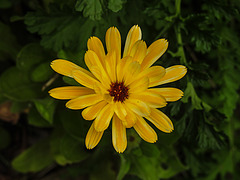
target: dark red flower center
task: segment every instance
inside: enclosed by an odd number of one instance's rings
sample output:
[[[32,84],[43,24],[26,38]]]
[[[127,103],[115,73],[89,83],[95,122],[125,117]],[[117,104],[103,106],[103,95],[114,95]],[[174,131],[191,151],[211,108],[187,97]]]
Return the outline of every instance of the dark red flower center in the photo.
[[[129,91],[128,87],[125,86],[123,82],[114,82],[116,83],[112,83],[110,86],[110,87],[109,91],[108,89],[110,96],[114,97],[114,102],[119,101],[123,102],[124,100],[128,98],[129,94],[128,96],[128,89]]]

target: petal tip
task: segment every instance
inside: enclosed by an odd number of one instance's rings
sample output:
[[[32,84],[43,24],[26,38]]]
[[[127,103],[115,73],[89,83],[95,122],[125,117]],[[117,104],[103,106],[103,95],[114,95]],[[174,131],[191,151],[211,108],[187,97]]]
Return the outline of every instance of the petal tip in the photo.
[[[69,104],[69,100],[65,105],[67,108],[72,109],[71,104],[70,102]]]
[[[58,60],[54,60],[50,63],[50,66],[53,70],[54,68],[55,63],[56,64]]]
[[[114,145],[114,148],[119,154],[124,152],[126,150],[127,146],[115,147]]]
[[[122,150],[119,150],[117,151],[119,154],[124,152],[125,150],[126,149]]]
[[[152,141],[149,141],[149,143],[156,143],[157,141],[157,139],[153,139]]]
[[[182,76],[184,77],[187,72],[187,67],[183,65],[179,65],[179,68],[182,69]]]
[[[48,94],[51,94],[53,91],[53,89],[52,89],[48,91]]]

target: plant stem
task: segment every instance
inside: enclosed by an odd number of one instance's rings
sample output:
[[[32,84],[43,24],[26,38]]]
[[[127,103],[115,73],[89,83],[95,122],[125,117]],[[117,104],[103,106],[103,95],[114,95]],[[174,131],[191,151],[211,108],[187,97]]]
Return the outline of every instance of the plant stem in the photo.
[[[176,12],[176,16],[180,16],[181,12],[181,0],[176,0],[175,3]]]
[[[188,64],[186,58],[183,46],[183,44],[181,32],[181,28],[179,22],[177,25],[176,23],[175,30],[176,36],[178,44],[178,50],[177,52],[179,53],[180,59],[181,64],[187,65]],[[175,1],[176,17],[178,17],[180,20],[181,18],[181,0],[177,0]]]

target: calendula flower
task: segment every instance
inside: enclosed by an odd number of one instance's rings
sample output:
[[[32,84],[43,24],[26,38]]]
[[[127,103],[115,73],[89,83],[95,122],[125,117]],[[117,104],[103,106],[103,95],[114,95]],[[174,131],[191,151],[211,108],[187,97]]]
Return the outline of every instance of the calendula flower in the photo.
[[[85,55],[84,59],[87,66],[90,71],[84,69],[73,63],[66,60],[59,59],[55,60],[51,63],[51,67],[58,73],[75,79],[81,86],[75,86],[59,87],[49,91],[50,95],[57,99],[71,99],[66,103],[66,107],[76,110],[83,108],[82,115],[85,120],[93,121],[91,126],[86,136],[85,143],[88,149],[94,148],[99,142],[104,132],[109,126],[111,121],[112,129],[112,142],[116,152],[123,153],[127,146],[127,141],[126,128],[134,128],[141,138],[148,142],[153,143],[157,141],[157,134],[146,120],[150,121],[154,125],[160,130],[169,134],[173,129],[173,125],[170,119],[162,112],[158,109],[166,106],[167,102],[179,100],[184,94],[181,90],[174,88],[152,88],[154,87],[181,79],[187,72],[186,67],[181,65],[175,65],[165,69],[161,66],[152,66],[163,54],[166,50],[168,46],[168,42],[164,39],[155,40],[148,48],[145,42],[141,40],[142,34],[139,26],[135,25],[128,32],[122,57],[121,56],[121,37],[117,27],[112,27],[107,30],[105,38],[107,53],[105,51],[102,42],[96,37],[89,38],[87,45],[88,49]]]

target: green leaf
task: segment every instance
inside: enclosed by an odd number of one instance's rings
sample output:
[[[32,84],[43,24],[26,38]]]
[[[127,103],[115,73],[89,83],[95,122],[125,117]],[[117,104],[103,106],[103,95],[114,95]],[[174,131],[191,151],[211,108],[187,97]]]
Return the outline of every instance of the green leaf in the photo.
[[[171,116],[173,116],[179,113],[181,105],[182,105],[182,102],[180,101],[178,101],[172,104],[169,104],[170,108],[171,106],[171,111],[170,112]]]
[[[195,51],[206,53],[218,45],[219,45],[220,39],[220,38],[216,32],[212,27],[212,23],[209,22],[209,15],[210,13],[207,14],[203,13],[199,13],[195,14],[190,14],[185,20],[185,28],[184,28],[188,35],[186,38],[190,38],[190,40],[195,46]]]
[[[28,102],[24,102],[12,101],[11,108],[11,112],[16,113],[20,113],[24,111],[24,110],[28,108],[29,104]]]
[[[240,77],[240,63],[236,62],[235,58],[238,58],[238,54],[232,57],[224,54],[219,54],[219,64],[220,68],[218,73],[211,72],[214,77],[216,82],[219,86],[219,90],[213,92],[214,97],[215,101],[211,101],[208,103],[215,103],[214,106],[218,107],[219,112],[224,113],[228,119],[229,121],[233,115],[239,101],[239,93],[238,91],[240,87],[239,79]],[[224,49],[220,49],[220,51],[224,51]],[[235,50],[238,51],[239,48]],[[231,50],[229,53],[232,52]],[[208,99],[212,99],[212,96],[211,98]]]
[[[16,38],[13,33],[12,33],[10,28],[7,25],[3,24],[0,20],[0,40],[1,38],[0,45],[0,60],[8,60],[6,59],[10,58],[15,60],[17,54],[20,48],[19,44],[17,42]],[[0,5],[1,7],[1,3]],[[1,2],[2,4],[2,1]]]
[[[95,168],[94,171],[91,171],[89,180],[105,180],[116,179],[116,177],[114,169],[112,167],[114,166],[114,162],[108,161],[100,161],[102,162],[98,163],[99,164],[98,168]]]
[[[167,155],[165,160],[162,162],[162,166],[160,166],[159,175],[159,179],[168,179],[175,176],[179,173],[184,171],[188,169],[188,167],[182,164],[182,163],[178,157],[174,149],[175,148],[169,147],[171,148],[165,148],[160,156],[160,157],[164,155],[164,154]]]
[[[1,127],[0,128],[0,150],[6,148],[9,144],[11,139],[9,134],[8,131]]]
[[[182,102],[187,103],[189,98],[191,98],[191,101],[194,109],[201,110],[204,108],[208,111],[211,110],[211,106],[210,106],[206,103],[201,100],[196,93],[196,92],[191,82],[188,82],[186,90],[184,92],[184,97],[182,98]]]
[[[109,0],[108,4],[108,8],[114,12],[117,12],[121,10],[122,8],[123,0]]]
[[[209,124],[205,123],[206,119],[207,120],[203,113],[198,113],[198,117],[200,117],[199,125],[198,130],[199,131],[198,136],[198,143],[200,148],[203,149],[220,149],[222,148],[224,144],[223,143],[222,137],[221,139],[221,134],[214,129],[214,127]]]
[[[217,179],[217,177],[221,177],[221,179],[226,179],[226,175],[230,173],[231,174],[233,174],[235,168],[234,166],[233,151],[225,150],[226,151],[217,152],[213,155],[216,160],[218,163],[219,164],[214,164],[208,169],[208,173],[206,177],[199,179],[202,180],[208,180]]]
[[[42,63],[39,65],[32,71],[31,76],[31,80],[35,82],[42,82],[46,81],[52,76],[54,71],[50,68],[50,63],[48,62],[44,63]]]
[[[214,22],[215,18],[218,20],[221,20],[222,17],[228,21],[229,20],[234,16],[236,16],[238,14],[238,10],[237,9],[235,5],[234,7],[234,3],[232,4],[227,3],[227,1],[215,0],[217,1],[205,1],[207,2],[203,5],[202,9],[213,16],[214,17],[211,17]],[[237,4],[237,1],[236,2]]]
[[[140,145],[140,147],[142,151],[143,154],[148,157],[158,157],[160,154],[160,152],[157,146],[155,145],[157,144],[151,144],[146,142],[142,142]]]
[[[50,97],[48,97],[44,99],[34,100],[34,105],[35,103],[36,108],[42,117],[46,120],[51,124],[53,123],[53,118],[56,106],[56,103],[54,99]]]
[[[198,177],[198,175],[204,171],[205,171],[205,167],[203,162],[205,159],[201,158],[199,158],[192,152],[193,151],[186,148],[188,147],[184,147],[184,151],[186,152],[184,152],[186,155],[186,165],[187,163],[188,167],[192,167],[190,169],[192,176],[197,177]]]
[[[52,49],[56,51],[66,48],[77,50],[86,48],[86,44],[87,40],[92,34],[93,29],[95,26],[94,22],[90,20],[87,20],[78,14],[74,13],[70,10],[65,11],[61,11],[57,9],[53,9],[50,13],[46,13],[41,11],[33,12],[28,12],[25,17],[25,24],[27,25],[27,29],[32,33],[38,33],[42,37],[41,41],[41,45],[48,49]]]
[[[18,68],[14,67],[8,69],[3,73],[1,74],[0,79],[0,90],[4,96],[8,97],[10,99],[20,101],[25,101],[33,99],[38,97],[41,96],[41,85],[39,84],[32,83],[29,79],[27,74],[23,72],[21,72]]]
[[[159,131],[157,131],[158,135],[159,142],[157,143],[161,146],[170,146],[176,143],[179,139],[180,138],[178,132],[176,131],[174,131],[170,133],[166,133]],[[157,156],[158,153],[156,149],[155,148],[154,152]],[[152,149],[154,148],[150,146],[149,148],[153,148]],[[154,145],[156,144],[151,144]]]
[[[130,170],[131,162],[128,158],[124,157],[124,155],[120,154],[121,162],[120,168],[117,176],[117,180],[122,180],[124,177],[128,172]]]
[[[52,58],[47,51],[42,48],[39,44],[35,43],[31,43],[23,47],[19,53],[17,57],[17,67],[21,70],[25,71],[29,71],[36,67],[34,66],[42,62],[46,62],[47,60],[51,60]]]
[[[154,158],[149,158],[145,156],[138,156],[140,157],[135,157],[131,159],[132,165],[130,171],[130,173],[136,175],[140,178],[144,180],[157,180],[159,179],[158,175],[158,171],[157,167],[159,166],[158,161],[156,157]]]
[[[197,109],[201,110],[202,108],[201,104],[201,100],[197,95],[193,86],[191,82],[188,82],[187,87],[184,92],[184,97],[182,98],[182,102],[187,103],[189,98],[191,98],[191,102],[192,102],[194,108]]]
[[[61,154],[57,154],[56,156],[55,154],[55,159],[56,161],[59,165],[63,166],[70,163],[72,162],[67,159],[66,158],[65,156]]]
[[[56,162],[61,165],[65,165],[71,163],[71,161],[67,160],[65,156],[61,153],[60,147],[62,140],[62,139],[65,134],[65,132],[63,128],[57,125],[54,126],[56,127],[51,135],[50,144],[51,151],[53,155]]]
[[[41,141],[35,144],[29,148],[13,159],[12,164],[13,168],[20,172],[24,173],[29,172],[36,172],[41,170],[47,167],[53,163],[53,158],[49,148],[49,144],[48,140],[41,140]]]
[[[151,180],[166,179],[170,178],[174,176],[180,172],[184,171],[188,168],[187,167],[183,165],[177,156],[177,155],[173,147],[162,147],[156,154],[150,157],[146,156],[143,153],[142,155],[138,149],[138,153],[136,154],[131,154],[130,159],[131,157],[131,168],[129,172],[131,174],[137,175],[140,178],[144,180]]]
[[[0,3],[0,9],[6,9],[11,7],[12,6],[12,2],[9,0],[1,0]],[[1,28],[0,27],[0,29],[1,29]],[[0,32],[0,34],[1,34],[1,33]]]
[[[205,30],[206,31],[202,30],[199,30],[199,32],[196,32],[193,37],[192,35],[191,41],[194,42],[196,47],[195,46],[196,51],[199,51],[203,53],[209,52],[213,47],[218,45],[219,44],[219,40],[217,36],[216,36],[214,32]]]
[[[76,11],[84,12],[83,13],[84,17],[88,17],[93,20],[100,20],[101,18],[102,12],[103,14],[102,10],[102,6],[100,2],[100,0],[77,0],[75,7]]]
[[[60,143],[60,151],[63,156],[71,163],[78,162],[82,161],[88,158],[90,154],[91,153],[88,153],[86,148],[85,147],[84,141],[82,138],[80,141],[75,139],[69,135],[67,134],[63,136]]]
[[[51,124],[41,116],[35,107],[32,107],[30,110],[30,111],[27,118],[28,118],[28,123],[31,125],[39,127],[51,127]]]
[[[82,140],[83,137],[85,137],[85,133],[87,133],[83,131],[83,121],[85,121],[81,116],[81,111],[76,111],[70,110],[66,108],[58,112],[57,116],[60,121],[61,121],[64,128],[70,135],[78,140]]]

